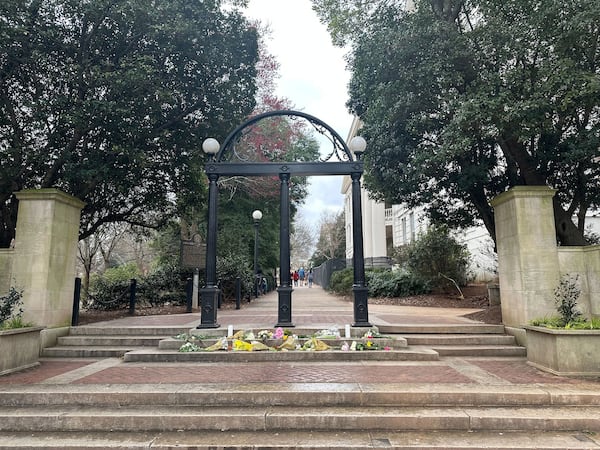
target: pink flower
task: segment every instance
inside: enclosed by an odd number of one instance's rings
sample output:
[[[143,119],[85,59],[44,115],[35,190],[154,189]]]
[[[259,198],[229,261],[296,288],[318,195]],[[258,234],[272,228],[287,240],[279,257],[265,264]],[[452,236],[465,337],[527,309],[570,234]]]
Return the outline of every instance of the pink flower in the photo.
[[[280,327],[279,327],[275,329],[275,332],[273,336],[275,339],[279,339],[283,338],[284,334],[284,330]]]

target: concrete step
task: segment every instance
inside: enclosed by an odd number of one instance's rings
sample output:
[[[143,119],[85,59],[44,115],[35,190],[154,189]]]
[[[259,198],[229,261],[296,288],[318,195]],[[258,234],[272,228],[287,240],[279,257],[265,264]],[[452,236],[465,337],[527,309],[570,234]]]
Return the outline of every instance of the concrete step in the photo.
[[[391,360],[436,360],[439,356],[526,356],[526,349],[515,345],[514,337],[502,334],[504,327],[482,324],[462,326],[422,326],[419,333],[392,334],[384,327],[380,327],[380,332],[390,337],[375,339],[380,348],[389,347],[392,352],[289,352],[285,355],[277,357],[267,352],[204,352],[182,353],[177,351],[185,341],[172,337],[183,334],[193,334],[199,336],[204,346],[212,345],[218,338],[227,335],[227,329],[205,330],[166,327],[71,327],[71,335],[59,338],[57,346],[42,350],[42,356],[47,357],[85,358],[118,357],[125,355],[125,360],[129,362],[175,362],[198,361],[214,362],[225,361],[271,361],[275,359],[304,361],[317,360],[322,361]],[[365,330],[352,328],[352,339],[329,339],[324,341],[335,348],[353,340],[360,342]],[[312,328],[293,330],[301,336],[310,336],[319,330]],[[401,331],[398,327],[390,327],[394,332]],[[467,334],[474,330],[479,330],[478,334]],[[280,351],[274,355],[283,355]],[[451,328],[456,333],[449,333]],[[275,341],[267,343],[275,345]]]
[[[448,345],[517,345],[515,337],[510,335],[498,334],[406,334],[401,336],[406,339],[408,345],[427,345],[431,346]]]
[[[407,348],[407,340],[401,337],[397,338],[376,338],[371,340],[379,349],[383,349],[387,347],[396,349]],[[358,343],[367,343],[367,339],[357,338],[352,338],[348,339],[322,339],[322,342],[335,349],[339,349],[345,343],[349,345],[354,341]],[[165,338],[158,343],[158,348],[162,350],[178,350],[186,341],[181,339],[171,338]],[[197,345],[207,347],[216,343],[218,339],[202,339],[198,341],[192,341]],[[268,339],[263,342],[264,344],[270,347],[276,347],[282,344],[284,340],[273,340]],[[302,346],[308,339],[306,338],[299,338],[297,342]]]
[[[527,356],[527,348],[514,345],[505,346],[503,345],[435,345],[423,347],[428,348],[436,352],[441,356],[457,356],[486,357],[523,357]],[[418,346],[413,347],[417,348]]]
[[[166,350],[150,348],[144,348],[128,352],[124,356],[124,362],[167,362],[171,363],[184,362],[253,362],[276,361],[392,361],[435,361],[439,359],[438,353],[430,349],[424,348],[398,348],[387,351],[383,350],[371,351],[343,351],[339,350],[317,351],[256,351],[250,352],[246,351],[180,352],[176,350]]]
[[[396,325],[382,325],[378,327],[381,334],[397,334],[401,335],[412,334],[505,334],[504,325],[482,324],[475,323],[473,324],[464,323],[466,324],[446,324],[442,325],[432,324]]]
[[[142,349],[145,347],[132,345],[126,346],[70,346],[57,346],[44,348],[41,353],[41,357],[68,358],[96,358],[117,357],[121,357],[127,353],[133,351]]]
[[[0,407],[0,432],[75,431],[79,432],[126,431],[198,431],[202,430],[221,431],[311,431],[318,430],[329,431],[338,430],[435,431],[459,430],[464,431],[566,431],[577,430],[593,432],[600,432],[600,407],[577,406],[523,407],[375,407],[371,406],[353,407],[340,407],[272,406],[216,407],[176,405],[172,406],[154,405],[150,408],[146,406],[109,408],[68,406],[54,407]]]
[[[600,448],[600,439],[594,434],[575,432],[543,432],[539,431],[517,432],[439,431],[434,433],[426,432],[365,431],[361,430],[345,431],[336,430],[327,432],[300,431],[270,432],[265,431],[249,432],[213,431],[159,432],[22,432],[0,433],[0,450],[36,449],[55,450],[120,449],[179,449],[183,450],[246,449],[266,449],[277,450],[302,449],[363,450],[377,448],[392,448],[400,450],[448,449],[461,450],[485,449],[498,450],[565,450],[588,450]]]
[[[166,338],[166,336],[144,336],[122,335],[115,336],[97,335],[90,335],[70,336],[70,335],[57,338],[57,346],[116,346],[120,347],[131,346],[139,347],[144,346],[158,347],[160,341]]]
[[[70,336],[84,336],[88,335],[97,336],[116,336],[120,335],[131,336],[175,336],[182,333],[186,333],[190,331],[190,327],[152,326],[104,326],[86,325],[84,326],[71,327],[69,333]],[[227,332],[226,331],[221,331],[221,335]]]
[[[104,408],[135,407],[145,408],[150,411],[154,405],[177,406],[188,406],[201,405],[205,407],[219,406],[243,408],[247,405],[258,406],[301,405],[315,409],[331,406],[345,406],[358,408],[375,406],[384,407],[411,407],[428,406],[451,407],[550,407],[577,406],[600,408],[600,392],[593,384],[565,390],[560,386],[504,385],[425,384],[421,385],[392,383],[374,384],[336,383],[332,384],[316,383],[290,384],[284,383],[250,383],[241,385],[236,383],[200,384],[133,384],[129,385],[79,384],[56,384],[4,385],[0,390],[0,408],[58,408],[65,406],[80,408],[91,406]]]

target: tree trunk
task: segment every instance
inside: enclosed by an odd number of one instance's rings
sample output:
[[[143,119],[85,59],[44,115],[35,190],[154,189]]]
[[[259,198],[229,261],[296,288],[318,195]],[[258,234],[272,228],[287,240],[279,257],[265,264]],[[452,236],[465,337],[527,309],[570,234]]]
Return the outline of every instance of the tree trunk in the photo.
[[[575,225],[570,216],[563,208],[556,196],[553,198],[554,216],[556,229],[557,239],[561,246],[583,246],[587,244],[582,231]]]

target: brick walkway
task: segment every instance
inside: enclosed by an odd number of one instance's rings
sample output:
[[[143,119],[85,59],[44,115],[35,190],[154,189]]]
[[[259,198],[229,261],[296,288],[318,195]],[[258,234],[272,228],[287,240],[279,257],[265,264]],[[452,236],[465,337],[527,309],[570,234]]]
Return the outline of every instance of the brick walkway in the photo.
[[[322,362],[206,363],[125,363],[119,358],[106,358],[99,360],[42,359],[39,367],[0,377],[0,387],[18,384],[109,384],[264,383],[329,383],[334,391],[334,384],[352,383],[429,384],[501,385],[559,385],[566,389],[570,386],[595,390],[600,389],[600,380],[558,377],[538,370],[528,365],[525,358],[447,358],[438,361],[358,362]],[[353,304],[330,295],[318,288],[295,288],[293,296],[293,312],[292,319],[296,326],[341,326],[352,321]],[[369,321],[375,325],[438,324],[464,324],[473,322],[460,316],[475,310],[405,307],[399,306],[369,305]],[[223,310],[218,312],[218,322],[225,328],[230,325],[252,328],[271,328],[277,320],[277,296],[273,292],[238,310]],[[184,314],[171,316],[130,317],[93,325],[98,326],[184,326],[195,327],[199,322],[198,314]]]

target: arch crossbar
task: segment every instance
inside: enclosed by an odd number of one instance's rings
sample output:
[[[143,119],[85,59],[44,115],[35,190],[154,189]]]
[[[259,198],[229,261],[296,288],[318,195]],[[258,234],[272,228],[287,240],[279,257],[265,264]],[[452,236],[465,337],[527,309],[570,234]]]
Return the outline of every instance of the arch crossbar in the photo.
[[[353,261],[354,326],[369,327],[367,289],[365,282],[362,223],[361,191],[360,180],[364,170],[363,163],[358,156],[354,158],[346,143],[330,126],[315,117],[305,113],[291,110],[277,110],[258,115],[246,121],[231,132],[224,141],[215,157],[206,163],[205,170],[209,180],[206,267],[206,285],[200,290],[201,298],[201,321],[197,328],[217,328],[217,305],[220,289],[217,284],[216,267],[218,180],[220,176],[259,176],[278,175],[280,182],[280,279],[278,289],[278,318],[276,326],[293,327],[292,316],[292,288],[289,277],[290,269],[290,207],[289,184],[291,176],[340,175],[350,175],[352,182]],[[327,132],[333,145],[333,151],[326,159],[318,162],[232,162],[224,160],[227,154],[243,134],[244,130],[262,120],[277,116],[300,117],[306,119],[320,132]],[[338,161],[331,161],[331,157],[337,153]]]

